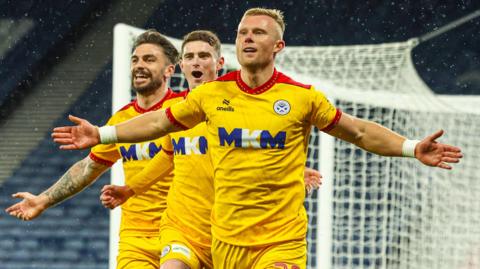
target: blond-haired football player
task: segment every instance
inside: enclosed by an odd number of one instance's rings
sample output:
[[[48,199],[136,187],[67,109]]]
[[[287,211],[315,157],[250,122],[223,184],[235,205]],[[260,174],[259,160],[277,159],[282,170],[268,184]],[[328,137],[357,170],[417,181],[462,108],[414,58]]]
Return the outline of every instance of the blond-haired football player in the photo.
[[[144,170],[136,176],[125,186],[108,185],[103,188],[101,198],[103,204],[110,209],[126,202],[131,196],[144,192],[155,181],[162,178],[170,169],[169,164],[174,162],[174,178],[167,199],[167,208],[163,215],[160,229],[162,246],[161,261],[161,269],[179,269],[188,268],[193,269],[212,268],[211,248],[211,233],[210,218],[214,195],[213,180],[213,169],[208,151],[208,145],[206,124],[202,123],[189,130],[170,134],[168,139],[165,139],[162,148],[163,153],[157,154]],[[188,92],[205,82],[217,79],[217,73],[222,67],[225,60],[221,56],[221,42],[214,33],[204,30],[198,30],[188,33],[183,39],[180,65],[190,88]],[[306,168],[305,173],[306,186],[313,188],[319,183],[320,176],[317,171]]]
[[[246,11],[237,28],[236,50],[241,69],[199,87],[187,96],[186,100],[167,109],[142,116],[123,124],[98,128],[82,119],[74,119],[76,126],[55,128],[53,135],[55,141],[62,144],[63,149],[85,148],[99,143],[130,142],[155,138],[176,131],[193,127],[201,122],[206,122],[214,175],[215,200],[212,212],[212,248],[213,264],[215,268],[306,268],[306,213],[303,206],[304,188],[302,173],[306,155],[308,137],[312,125],[338,138],[352,143],[368,151],[385,156],[403,156],[414,157],[426,165],[451,169],[450,163],[458,162],[462,155],[459,148],[435,141],[442,135],[440,131],[419,141],[412,141],[376,123],[356,118],[341,111],[330,104],[323,94],[312,87],[298,82],[276,70],[274,64],[276,55],[286,47],[283,39],[284,25],[282,13],[276,10],[255,8]]]
[[[155,139],[142,143],[119,143],[107,145],[99,145],[93,148],[88,156],[75,164],[52,186],[38,196],[27,193],[18,193],[12,196],[24,199],[20,202],[6,209],[12,215],[25,220],[32,220],[48,208],[57,204],[82,191],[113,165],[118,159],[122,159],[126,183],[128,184],[134,175],[140,172],[161,149],[161,139]],[[128,120],[142,114],[164,108],[177,99],[182,101],[185,96],[173,92],[168,87],[168,80],[174,72],[174,67],[178,60],[179,53],[172,43],[155,30],[149,30],[137,37],[131,57],[131,64],[132,86],[136,93],[136,99],[115,113],[109,120],[107,125],[114,125]],[[159,229],[162,213],[166,206],[166,196],[173,176],[167,172],[164,177],[159,180],[147,191],[131,199],[122,206],[122,212],[120,230],[119,253],[117,259],[117,268],[158,268],[160,247],[159,240]]]

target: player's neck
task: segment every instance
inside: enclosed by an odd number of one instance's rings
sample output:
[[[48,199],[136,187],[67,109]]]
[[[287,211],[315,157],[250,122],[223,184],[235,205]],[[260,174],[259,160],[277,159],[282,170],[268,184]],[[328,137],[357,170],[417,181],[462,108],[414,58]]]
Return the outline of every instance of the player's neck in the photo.
[[[136,98],[137,96],[137,103],[139,107],[146,110],[148,109],[159,102],[164,98],[168,91],[168,88],[165,83],[164,82],[160,89],[148,92],[137,93]]]
[[[189,82],[187,79],[188,88],[192,90],[198,86],[202,84],[193,83],[195,82]]]
[[[274,68],[273,63],[272,64],[267,66],[263,68],[252,68],[242,67],[241,70],[241,77],[242,81],[248,85],[252,89],[262,85],[269,80],[272,76],[274,72]]]

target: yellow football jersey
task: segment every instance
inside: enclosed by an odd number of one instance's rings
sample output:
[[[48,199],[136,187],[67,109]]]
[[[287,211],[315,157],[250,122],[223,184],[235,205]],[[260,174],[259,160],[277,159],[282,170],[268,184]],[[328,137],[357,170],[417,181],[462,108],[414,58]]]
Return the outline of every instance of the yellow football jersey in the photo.
[[[214,199],[213,178],[213,168],[208,150],[206,127],[206,123],[202,123],[189,130],[170,134],[170,139],[165,139],[163,149],[174,153],[174,178],[167,197],[167,209],[165,210],[164,217],[168,223],[173,224],[184,233],[184,236],[191,242],[201,246],[210,247],[211,243],[211,232],[210,217]]]
[[[120,228],[120,236],[158,236],[161,216],[166,206],[166,198],[171,182],[173,175],[169,175],[155,184],[147,191],[139,195],[134,196],[122,205],[122,212]],[[125,178],[125,182],[127,186],[131,178],[141,171],[148,163],[161,149],[162,138],[137,144],[120,143],[107,145],[100,144],[91,149],[90,156],[93,160],[109,166],[113,165],[118,159],[122,159]],[[107,125],[114,125],[125,121],[147,112],[156,110],[167,107],[174,103],[184,99],[185,93],[175,93],[169,89],[164,98],[147,110],[143,109],[134,101],[124,107],[113,115],[109,120]]]
[[[152,183],[158,181],[161,176],[169,171],[173,161],[174,177],[167,196],[167,208],[162,216],[161,227],[164,223],[177,228],[190,243],[206,247],[211,247],[211,233],[210,216],[214,198],[213,179],[213,168],[208,151],[208,145],[206,135],[206,126],[204,122],[189,130],[170,134],[162,140],[162,151],[153,158],[145,169],[130,180],[128,186],[138,194],[149,188]],[[167,156],[173,156],[173,160]]]
[[[206,121],[208,144],[214,170],[214,181],[215,199],[211,220],[213,237],[232,245],[247,246],[262,245],[289,240],[306,238],[307,215],[303,204],[305,195],[303,176],[310,130],[313,124],[323,130],[332,128],[341,117],[341,112],[332,105],[321,92],[317,91],[311,86],[299,83],[275,70],[270,80],[255,89],[249,88],[241,79],[239,71],[229,73],[215,81],[199,86],[187,96],[186,100],[166,109],[167,116],[174,124],[188,129],[203,121]]]

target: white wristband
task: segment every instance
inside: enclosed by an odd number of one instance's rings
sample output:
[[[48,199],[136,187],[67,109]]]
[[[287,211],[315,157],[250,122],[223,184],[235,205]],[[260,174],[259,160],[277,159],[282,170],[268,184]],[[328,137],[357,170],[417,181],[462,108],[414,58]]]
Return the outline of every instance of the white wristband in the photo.
[[[407,157],[415,157],[415,151],[416,145],[421,141],[417,140],[411,140],[407,139],[403,142],[402,149],[402,156]]]
[[[116,143],[117,141],[116,127],[114,126],[102,126],[104,127],[99,127],[99,131],[100,139],[101,144],[109,144]]]

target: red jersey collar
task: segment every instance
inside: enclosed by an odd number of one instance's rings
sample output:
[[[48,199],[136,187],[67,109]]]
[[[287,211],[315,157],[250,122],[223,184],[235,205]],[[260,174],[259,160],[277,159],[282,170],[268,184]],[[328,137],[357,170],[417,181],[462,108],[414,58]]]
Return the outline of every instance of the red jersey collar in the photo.
[[[146,109],[141,108],[138,104],[138,102],[135,98],[134,105],[134,107],[137,112],[142,114],[147,112],[154,111],[158,110],[158,109],[162,108],[164,102],[169,99],[173,92],[169,87],[164,97],[158,102],[152,106],[150,108]]]
[[[257,87],[252,89],[241,79],[241,70],[237,71],[236,82],[239,88],[243,91],[250,94],[260,94],[268,90],[273,87],[275,83],[276,83],[279,76],[279,72],[274,67],[274,71],[272,76],[268,81],[261,85]]]

